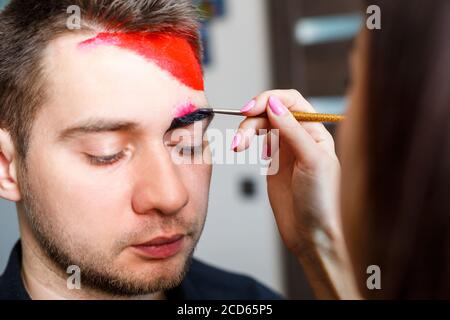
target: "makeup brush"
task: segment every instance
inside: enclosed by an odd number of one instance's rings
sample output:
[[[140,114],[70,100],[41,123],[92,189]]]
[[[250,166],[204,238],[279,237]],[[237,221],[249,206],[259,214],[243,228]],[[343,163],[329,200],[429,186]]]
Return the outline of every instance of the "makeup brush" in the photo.
[[[313,113],[292,111],[294,112],[291,112],[298,121],[303,122],[326,122],[324,123],[331,122],[339,122],[345,120],[345,116],[342,115],[332,114]],[[238,116],[246,116],[238,110],[224,109],[209,108],[205,108],[205,109],[198,110],[203,113],[209,113],[229,115]],[[266,112],[255,117],[267,117]]]

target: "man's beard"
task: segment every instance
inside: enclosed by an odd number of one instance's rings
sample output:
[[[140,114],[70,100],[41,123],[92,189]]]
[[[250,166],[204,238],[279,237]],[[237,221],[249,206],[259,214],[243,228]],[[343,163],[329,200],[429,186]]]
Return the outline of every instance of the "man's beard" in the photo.
[[[111,259],[100,252],[86,256],[86,250],[74,247],[73,243],[60,227],[61,223],[55,223],[49,219],[45,219],[45,211],[41,207],[41,202],[35,190],[30,184],[28,178],[22,175],[21,182],[21,188],[26,218],[37,242],[44,253],[59,270],[62,275],[71,276],[66,273],[68,266],[77,266],[81,271],[81,286],[89,289],[116,297],[134,297],[162,292],[175,288],[182,282],[188,271],[199,236],[194,239],[194,244],[179,271],[169,277],[157,277],[153,280],[151,275],[146,277],[121,270],[113,269]],[[67,246],[69,242],[73,246]]]

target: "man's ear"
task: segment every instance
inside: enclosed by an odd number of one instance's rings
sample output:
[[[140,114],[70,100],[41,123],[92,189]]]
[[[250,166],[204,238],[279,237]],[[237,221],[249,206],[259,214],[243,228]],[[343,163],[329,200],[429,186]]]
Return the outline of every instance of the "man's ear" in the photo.
[[[0,197],[12,201],[17,202],[21,200],[21,196],[18,182],[17,177],[17,159],[14,144],[9,133],[1,128],[0,130]]]

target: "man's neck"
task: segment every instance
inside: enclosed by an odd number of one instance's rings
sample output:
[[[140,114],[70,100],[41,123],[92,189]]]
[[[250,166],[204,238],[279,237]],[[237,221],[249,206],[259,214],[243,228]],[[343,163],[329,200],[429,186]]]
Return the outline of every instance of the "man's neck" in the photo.
[[[48,257],[44,254],[42,249],[31,241],[22,237],[22,265],[21,274],[23,283],[31,299],[36,300],[92,300],[128,299],[155,300],[160,300],[164,299],[164,292],[151,295],[128,297],[127,298],[115,296],[95,290],[87,288],[75,289],[69,289],[67,285],[67,277],[70,275],[64,275]]]

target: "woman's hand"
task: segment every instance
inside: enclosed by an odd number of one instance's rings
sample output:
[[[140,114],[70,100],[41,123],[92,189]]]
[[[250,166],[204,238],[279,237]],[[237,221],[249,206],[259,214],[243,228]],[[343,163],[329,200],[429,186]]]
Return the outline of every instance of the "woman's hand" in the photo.
[[[316,112],[311,106],[297,91],[291,90],[285,91],[270,91],[262,94],[254,99],[254,107],[244,114],[250,116],[242,122],[238,131],[241,142],[237,150],[241,151],[247,148],[255,134],[262,129],[279,129],[279,146],[269,143],[268,149],[272,156],[271,170],[278,169],[278,173],[267,177],[269,197],[281,235],[288,249],[297,256],[303,253],[305,240],[314,238],[315,233],[325,233],[330,238],[341,235],[339,222],[338,207],[339,162],[335,153],[334,141],[331,135],[321,123],[305,123],[301,125],[288,111],[297,111]],[[268,119],[251,117],[267,111]]]
[[[263,150],[263,158],[272,158],[270,170],[277,173],[267,177],[269,198],[281,236],[287,247],[301,262],[317,295],[324,298],[333,298],[338,297],[357,298],[356,290],[353,284],[353,276],[342,236],[338,197],[340,165],[336,155],[333,138],[321,123],[299,123],[289,111],[315,112],[312,106],[295,90],[266,91],[254,99],[242,110],[248,117],[241,124],[232,148],[239,152],[248,148],[254,136],[261,130],[277,131],[278,140],[269,135],[265,137],[268,147]],[[265,112],[269,114],[267,118],[253,117]]]

